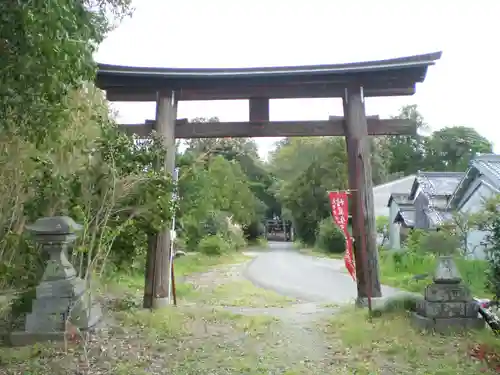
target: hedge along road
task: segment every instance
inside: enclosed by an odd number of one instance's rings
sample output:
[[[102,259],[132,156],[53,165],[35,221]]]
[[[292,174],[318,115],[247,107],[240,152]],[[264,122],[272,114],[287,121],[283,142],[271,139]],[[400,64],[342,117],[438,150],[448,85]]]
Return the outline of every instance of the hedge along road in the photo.
[[[249,265],[245,271],[245,276],[256,285],[263,288],[272,290],[280,294],[310,302],[341,304],[353,302],[357,296],[357,285],[346,271],[343,260],[324,258],[319,258],[298,253],[290,242],[269,242],[269,251],[260,253]],[[397,289],[382,285],[382,295],[386,296],[395,293]]]

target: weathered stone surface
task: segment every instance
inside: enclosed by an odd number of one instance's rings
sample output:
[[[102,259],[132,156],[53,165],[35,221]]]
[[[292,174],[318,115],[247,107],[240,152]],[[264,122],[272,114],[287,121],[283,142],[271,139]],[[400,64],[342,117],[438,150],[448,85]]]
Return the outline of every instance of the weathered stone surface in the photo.
[[[39,342],[52,341],[63,341],[66,335],[68,339],[68,335],[64,332],[58,331],[60,332],[30,332],[32,333],[24,332],[14,332],[9,335],[7,341],[8,345],[17,347],[18,346],[24,346],[31,345],[35,344]]]
[[[442,301],[465,302],[472,300],[472,296],[469,289],[466,285],[462,284],[431,284],[426,287],[425,294],[425,298],[427,301],[436,302]]]
[[[478,313],[478,306],[473,302],[440,302],[420,301],[417,308],[417,312],[422,315],[431,318],[442,318],[465,317],[476,317]]]
[[[438,263],[435,271],[433,279],[435,283],[440,284],[459,284],[462,280],[461,276],[452,257],[450,256],[440,256],[438,259]]]
[[[78,231],[82,229],[82,226],[76,223],[72,218],[65,216],[55,216],[51,217],[44,217],[37,220],[32,224],[26,226],[26,229],[36,235],[44,236],[55,235],[74,235]]]
[[[465,285],[461,283],[461,279],[452,257],[440,257],[434,279],[434,283],[426,287],[424,300],[418,300],[416,310],[412,316],[412,321],[415,326],[423,329],[441,332],[464,330],[484,327],[484,322],[478,313],[479,308],[472,298],[469,288]]]
[[[32,311],[26,315],[24,332],[16,332],[11,335],[10,341],[14,344],[63,339],[66,328],[66,323],[69,322],[82,331],[93,328],[101,321],[102,313],[99,305],[95,303],[83,280],[77,277],[76,272],[68,260],[66,253],[68,244],[76,238],[75,231],[82,228],[70,218],[66,217],[41,218],[28,228],[35,236],[36,241],[42,245],[42,249],[49,253],[49,258],[43,277],[36,289],[36,297],[32,302]]]
[[[433,318],[425,317],[417,313],[413,313],[411,319],[412,324],[419,329],[444,333],[465,331],[473,329],[480,329],[484,328],[485,324],[484,320],[477,318],[468,317],[466,318]]]

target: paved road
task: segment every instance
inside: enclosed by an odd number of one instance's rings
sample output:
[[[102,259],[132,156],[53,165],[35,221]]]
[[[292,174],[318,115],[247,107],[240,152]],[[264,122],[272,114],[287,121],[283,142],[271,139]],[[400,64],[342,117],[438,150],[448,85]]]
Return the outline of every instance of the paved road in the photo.
[[[342,272],[345,268],[342,260],[312,257],[301,254],[294,250],[293,245],[288,242],[269,242],[270,251],[258,253],[246,270],[246,277],[260,287],[273,290],[281,294],[311,302],[334,303],[339,304],[348,303],[354,301],[357,295],[356,284],[348,274]],[[382,291],[384,296],[394,293],[396,289],[383,286]]]

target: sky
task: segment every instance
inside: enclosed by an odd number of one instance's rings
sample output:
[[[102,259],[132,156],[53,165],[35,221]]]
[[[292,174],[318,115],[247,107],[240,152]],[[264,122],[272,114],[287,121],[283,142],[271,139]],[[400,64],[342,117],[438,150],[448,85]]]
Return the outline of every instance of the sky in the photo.
[[[330,64],[392,58],[443,50],[443,56],[435,66],[429,68],[426,80],[417,86],[417,94],[408,97],[366,98],[366,115],[379,115],[383,118],[396,114],[403,104],[416,104],[432,130],[455,125],[471,126],[495,144],[494,152],[500,152],[500,124],[496,116],[496,108],[499,104],[497,89],[500,85],[498,37],[500,33],[500,0],[453,0],[312,0],[302,1],[280,0],[136,0],[134,4],[135,11],[132,17],[125,20],[103,42],[96,56],[97,62],[121,65],[160,67],[205,68],[280,66],[315,64]],[[285,100],[270,100],[270,120],[325,120],[331,115],[342,115],[342,99],[289,99]],[[179,102],[178,118],[210,117],[217,116],[222,121],[248,121],[248,101]],[[118,121],[123,124],[141,123],[155,116],[155,103],[116,103],[112,106],[119,111]],[[265,157],[277,138],[256,138],[260,155]]]

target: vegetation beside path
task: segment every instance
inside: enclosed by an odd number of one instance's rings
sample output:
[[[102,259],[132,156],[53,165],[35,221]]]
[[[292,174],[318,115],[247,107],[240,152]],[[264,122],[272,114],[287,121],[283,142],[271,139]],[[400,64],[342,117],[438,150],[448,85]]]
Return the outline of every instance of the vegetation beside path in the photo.
[[[193,255],[178,259],[175,270],[179,281],[179,305],[152,312],[140,308],[143,279],[137,276],[122,276],[107,286],[108,329],[85,343],[87,348],[77,339],[67,343],[34,345],[29,347],[0,349],[0,369],[6,369],[6,374],[60,375],[69,371],[92,374],[164,374],[191,375],[212,373],[253,375],[266,374],[310,375],[333,374],[382,374],[469,375],[487,368],[486,362],[471,358],[471,351],[477,343],[498,347],[491,337],[483,333],[448,338],[421,334],[413,329],[404,315],[389,315],[371,322],[367,320],[365,311],[345,307],[332,316],[312,315],[304,321],[259,314],[251,315],[236,314],[226,307],[257,307],[264,313],[266,307],[279,307],[285,311],[298,302],[247,284],[240,274],[242,266],[250,258],[237,254],[220,257]]]

